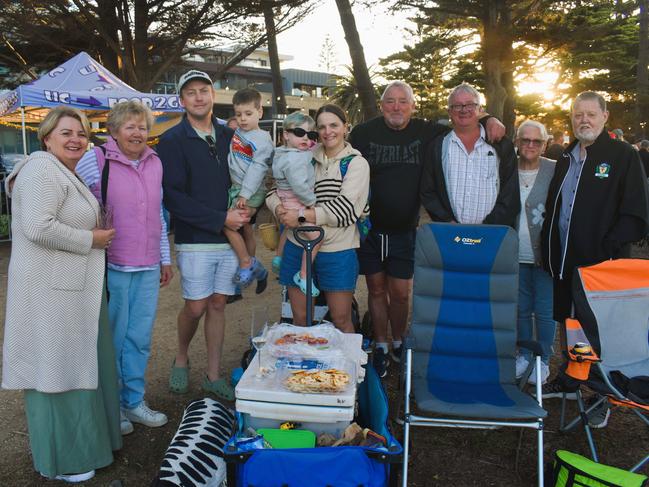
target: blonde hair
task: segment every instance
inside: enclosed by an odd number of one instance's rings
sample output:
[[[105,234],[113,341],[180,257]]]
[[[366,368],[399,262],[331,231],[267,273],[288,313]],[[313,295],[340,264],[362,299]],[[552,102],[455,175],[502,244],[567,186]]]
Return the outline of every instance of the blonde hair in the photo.
[[[37,134],[42,150],[47,150],[45,140],[57,126],[62,118],[69,117],[79,121],[87,138],[90,138],[90,125],[86,116],[78,109],[62,105],[60,105],[49,112],[39,126]]]
[[[308,122],[309,130],[313,130],[315,126],[315,121],[310,116],[297,111],[286,116],[283,122],[283,128],[288,129],[298,127]]]
[[[106,125],[111,135],[115,132],[131,117],[138,118],[144,118],[147,126],[147,131],[152,129],[154,117],[149,107],[136,100],[130,100],[115,104],[108,114]]]

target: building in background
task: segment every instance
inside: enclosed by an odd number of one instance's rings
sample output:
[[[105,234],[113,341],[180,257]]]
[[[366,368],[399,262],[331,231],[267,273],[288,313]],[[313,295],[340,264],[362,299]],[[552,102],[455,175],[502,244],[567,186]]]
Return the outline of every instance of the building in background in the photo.
[[[213,79],[216,93],[214,114],[222,118],[227,118],[233,115],[232,102],[233,93],[242,88],[252,87],[261,92],[264,106],[267,110],[263,118],[269,118],[272,105],[272,78],[268,50],[260,47],[238,64],[228,69],[224,75],[217,79],[228,59],[233,55],[233,51],[206,49],[185,57],[183,63],[173,67],[153,88],[154,93],[175,93],[178,78],[189,69],[197,69],[208,73]],[[289,112],[301,110],[313,116],[319,107],[325,103],[328,90],[335,86],[335,77],[327,73],[296,69],[281,69],[283,88]],[[292,60],[291,56],[280,54],[280,62]]]
[[[185,57],[182,62],[172,67],[152,89],[153,93],[172,94],[176,92],[177,80],[182,74],[190,69],[197,69],[208,73],[213,78],[216,92],[214,112],[216,116],[226,119],[233,115],[232,96],[239,89],[252,86],[261,92],[264,106],[264,119],[272,119],[272,80],[268,50],[259,48],[238,64],[228,69],[224,75],[219,75],[228,59],[232,57],[234,51],[206,49]],[[314,116],[319,107],[326,103],[327,90],[335,86],[335,76],[326,73],[296,69],[281,70],[283,88],[289,113],[300,110]],[[1,123],[0,128],[0,173],[3,160],[9,161],[24,152],[20,125],[15,123]],[[156,125],[150,135],[154,137],[176,123],[180,117],[172,114],[162,114],[156,118]],[[36,135],[37,127],[27,126],[27,154],[39,149]],[[274,139],[278,140],[278,123],[267,123],[262,125],[273,134]],[[292,56],[280,55],[280,62],[292,60]],[[94,124],[94,128],[99,128],[104,125]]]

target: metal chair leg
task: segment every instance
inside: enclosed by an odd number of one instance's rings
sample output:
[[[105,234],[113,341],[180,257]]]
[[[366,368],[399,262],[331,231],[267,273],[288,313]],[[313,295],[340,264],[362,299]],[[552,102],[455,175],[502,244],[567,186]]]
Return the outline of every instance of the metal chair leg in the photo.
[[[649,463],[649,455],[646,456],[646,457],[633,467],[630,471],[633,472],[638,472],[648,461]]]
[[[538,457],[538,487],[544,487],[544,458],[543,435],[543,419],[539,418],[540,423],[537,437]]]
[[[409,448],[410,418],[410,403],[411,383],[412,361],[412,350],[408,348],[406,350],[406,367],[404,407],[404,433],[403,456],[402,483],[402,487],[407,487],[408,475]]]
[[[544,487],[544,459],[543,436],[543,431],[544,423],[542,418],[539,418],[539,427],[537,437],[538,459],[538,487]],[[536,385],[535,389],[537,401],[540,407],[542,407],[542,396],[541,373],[541,360],[540,356],[536,356],[536,365],[535,369],[536,375]]]
[[[580,388],[576,392],[577,401],[578,405],[580,418],[584,428],[586,434],[589,447],[593,461],[599,463],[599,461],[589,422],[584,403]]]

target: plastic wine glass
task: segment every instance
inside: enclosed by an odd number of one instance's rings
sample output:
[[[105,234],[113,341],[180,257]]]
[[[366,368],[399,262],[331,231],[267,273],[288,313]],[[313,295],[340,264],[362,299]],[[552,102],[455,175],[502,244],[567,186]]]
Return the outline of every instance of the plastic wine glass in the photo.
[[[251,342],[256,351],[258,365],[256,377],[262,377],[261,356],[261,349],[265,346],[267,337],[266,336],[266,329],[268,322],[268,311],[267,307],[257,307],[252,310],[251,329]]]

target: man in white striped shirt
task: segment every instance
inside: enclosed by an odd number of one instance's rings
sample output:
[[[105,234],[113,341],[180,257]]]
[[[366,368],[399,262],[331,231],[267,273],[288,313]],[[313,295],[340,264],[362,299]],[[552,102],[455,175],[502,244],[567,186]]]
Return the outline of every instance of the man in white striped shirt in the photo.
[[[514,227],[520,208],[519,188],[514,147],[509,139],[503,138],[499,142],[487,143],[484,127],[478,122],[482,112],[480,104],[480,95],[474,87],[463,83],[452,90],[448,102],[448,110],[453,126],[453,131],[434,140],[427,151],[422,182],[422,202],[433,221],[453,222],[465,224],[502,224]]]

